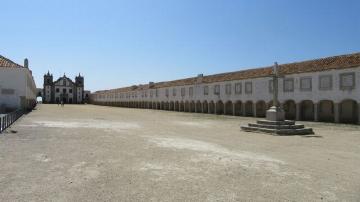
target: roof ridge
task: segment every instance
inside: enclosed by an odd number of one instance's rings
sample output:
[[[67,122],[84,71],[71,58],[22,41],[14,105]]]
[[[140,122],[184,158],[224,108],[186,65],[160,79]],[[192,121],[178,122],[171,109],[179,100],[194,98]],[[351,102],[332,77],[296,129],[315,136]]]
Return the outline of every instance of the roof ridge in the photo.
[[[2,55],[0,55],[0,62],[0,67],[15,67],[24,68],[23,66],[18,64],[19,63],[14,62],[11,60],[7,58]],[[7,62],[5,63],[2,61],[1,60],[5,60]],[[6,65],[8,66],[5,66]]]

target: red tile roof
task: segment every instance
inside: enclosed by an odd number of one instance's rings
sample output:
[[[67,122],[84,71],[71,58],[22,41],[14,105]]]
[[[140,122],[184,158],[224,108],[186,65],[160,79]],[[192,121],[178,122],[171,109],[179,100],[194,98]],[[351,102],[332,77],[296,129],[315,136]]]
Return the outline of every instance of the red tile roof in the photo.
[[[311,60],[291,63],[279,65],[279,73],[283,75],[287,75],[301,73],[314,72],[325,71],[335,69],[343,69],[356,67],[360,66],[360,53],[356,53],[329,57]],[[202,82],[205,83],[219,82],[224,81],[239,80],[255,78],[268,77],[272,74],[272,66],[267,67],[257,68],[252,69],[218,74],[206,76],[202,77]],[[177,86],[187,85],[191,85],[196,83],[198,77],[193,77],[184,79],[162,82],[154,83],[151,88],[157,88]],[[135,90],[133,87],[127,87],[123,88],[119,88],[110,90],[101,91],[97,91],[94,93],[102,93],[110,91],[113,92],[127,92]],[[139,85],[136,90],[142,90],[149,89],[149,84]]]
[[[0,55],[0,67],[11,68],[22,68],[24,67],[12,61],[11,60]]]

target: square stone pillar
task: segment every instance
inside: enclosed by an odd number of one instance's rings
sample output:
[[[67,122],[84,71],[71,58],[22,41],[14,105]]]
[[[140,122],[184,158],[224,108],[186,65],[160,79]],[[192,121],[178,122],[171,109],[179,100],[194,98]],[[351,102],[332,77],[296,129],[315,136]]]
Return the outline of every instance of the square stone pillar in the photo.
[[[253,106],[253,117],[257,117],[256,114],[257,113],[256,110],[256,103],[254,103]]]
[[[198,109],[196,101],[195,104],[195,113],[198,113]]]
[[[358,123],[360,126],[360,103],[358,103]]]
[[[217,107],[218,109],[217,103],[214,103],[214,107],[215,105],[214,109],[215,107],[214,114],[217,114]]]
[[[296,103],[296,121],[300,121],[301,117],[301,103]]]
[[[319,104],[318,103],[314,103],[314,121],[318,121],[319,120],[318,117],[318,106]]]
[[[340,110],[339,112],[340,108],[339,107],[339,103],[334,103],[334,121],[335,123],[339,123],[340,121]]]

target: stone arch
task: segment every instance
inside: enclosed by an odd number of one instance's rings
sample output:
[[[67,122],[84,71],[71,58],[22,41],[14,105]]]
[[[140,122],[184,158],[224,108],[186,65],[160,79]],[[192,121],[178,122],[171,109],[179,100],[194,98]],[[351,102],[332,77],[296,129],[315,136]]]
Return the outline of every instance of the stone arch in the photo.
[[[183,101],[180,102],[179,111],[184,112],[185,108],[184,103]]]
[[[284,102],[283,106],[285,113],[285,119],[290,120],[295,120],[296,118],[296,104],[294,100],[288,100]]]
[[[201,107],[203,107],[202,112],[204,113],[208,113],[208,103],[206,100],[203,102],[203,106]]]
[[[342,123],[358,123],[358,118],[359,120],[358,113],[358,105],[356,101],[355,100],[347,99],[348,100],[343,100],[339,105],[339,121]]]
[[[195,111],[195,103],[196,102],[192,101],[190,103],[190,109],[189,107],[190,111],[190,112],[194,113]]]
[[[225,114],[228,115],[233,115],[233,105],[232,101],[227,101],[225,105]]]
[[[196,104],[196,112],[198,113],[202,113],[202,106],[200,101],[197,101]]]
[[[208,112],[209,113],[214,114],[215,112],[215,103],[212,101],[210,101],[208,105],[209,105]]]
[[[310,100],[303,100],[300,105],[301,116],[301,120],[306,121],[314,121],[314,105],[312,101]]]
[[[216,114],[222,115],[223,113],[224,115],[224,105],[222,101],[220,99],[216,104]]]
[[[267,106],[265,102],[266,101],[261,100],[257,102],[256,105],[256,117],[265,117],[266,115]]]
[[[185,101],[185,106],[184,110],[185,112],[189,112],[190,110],[190,103],[187,101]]]
[[[319,121],[328,122],[334,122],[335,118],[334,113],[334,105],[333,101],[329,100],[322,100],[319,102],[318,117]]]
[[[169,109],[170,111],[174,111],[174,102],[172,100],[170,103]]]
[[[253,102],[251,101],[247,101],[245,104],[245,116],[251,116],[255,115],[253,113]]]
[[[242,114],[242,102],[240,101],[236,101],[235,106],[235,114],[233,115],[237,116],[241,116]]]
[[[176,101],[174,107],[174,111],[180,111],[179,108],[179,103],[180,102]]]

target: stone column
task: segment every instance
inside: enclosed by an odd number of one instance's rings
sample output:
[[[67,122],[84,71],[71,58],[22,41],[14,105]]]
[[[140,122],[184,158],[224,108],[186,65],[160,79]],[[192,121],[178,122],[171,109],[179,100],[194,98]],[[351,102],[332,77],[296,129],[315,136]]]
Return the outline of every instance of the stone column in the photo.
[[[314,103],[314,121],[318,121],[318,106],[319,104],[318,103]]]
[[[334,121],[335,123],[339,123],[340,121],[340,112],[339,103],[334,103]]]
[[[223,106],[223,115],[226,115],[226,102]]]
[[[256,110],[256,103],[253,103],[253,117],[257,117],[256,114],[257,113]]]
[[[197,101],[196,103],[195,101],[195,113],[198,113]]]
[[[301,117],[301,103],[296,103],[296,121],[300,121]]]

